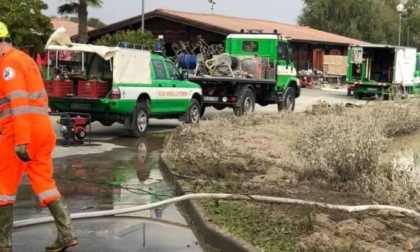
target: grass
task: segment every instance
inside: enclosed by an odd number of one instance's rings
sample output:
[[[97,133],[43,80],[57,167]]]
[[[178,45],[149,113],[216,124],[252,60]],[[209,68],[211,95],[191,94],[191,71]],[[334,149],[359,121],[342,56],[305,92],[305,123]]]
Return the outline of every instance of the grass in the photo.
[[[233,202],[226,202],[207,200],[201,202],[207,214],[212,215],[212,222],[233,234],[238,236],[257,247],[262,251],[294,251],[296,248],[299,236],[299,232],[293,225],[288,223],[283,220],[270,218],[266,212],[266,208],[261,205],[255,205],[242,202],[237,203]]]

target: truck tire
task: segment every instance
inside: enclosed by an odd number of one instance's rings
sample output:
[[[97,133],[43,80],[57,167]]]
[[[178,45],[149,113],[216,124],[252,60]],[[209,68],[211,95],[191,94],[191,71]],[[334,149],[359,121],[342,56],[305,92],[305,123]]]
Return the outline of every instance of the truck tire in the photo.
[[[133,112],[133,120],[132,125],[129,131],[130,136],[135,137],[143,137],[145,134],[148,128],[149,124],[149,110],[146,102],[139,102],[141,103],[137,103],[135,108]]]
[[[295,92],[293,88],[291,87],[287,87],[283,96],[283,101],[278,103],[278,111],[286,110],[290,112],[293,112],[295,107]]]
[[[249,88],[245,88],[242,93],[240,101],[240,106],[238,107],[233,107],[234,113],[237,116],[247,115],[245,114],[253,113],[255,109],[255,96],[253,91]]]
[[[191,102],[186,115],[186,119],[185,122],[189,124],[196,124],[200,121],[201,113],[201,108],[200,104],[197,99],[193,98],[191,101]]]

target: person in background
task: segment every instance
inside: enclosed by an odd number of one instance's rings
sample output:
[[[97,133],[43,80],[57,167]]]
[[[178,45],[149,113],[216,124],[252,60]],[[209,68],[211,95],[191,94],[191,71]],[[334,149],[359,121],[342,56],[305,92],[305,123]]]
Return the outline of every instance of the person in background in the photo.
[[[45,249],[49,252],[62,251],[69,247],[77,245],[78,241],[75,234],[68,209],[63,198],[59,192],[53,179],[52,152],[55,146],[56,138],[52,124],[48,114],[48,99],[40,73],[39,68],[33,59],[21,51],[13,47],[12,40],[7,27],[4,23],[0,22],[0,162],[0,252],[11,252],[12,250],[13,207],[16,199],[16,195],[23,173],[27,174],[32,187],[42,207],[47,207],[54,218],[58,233],[56,241]]]

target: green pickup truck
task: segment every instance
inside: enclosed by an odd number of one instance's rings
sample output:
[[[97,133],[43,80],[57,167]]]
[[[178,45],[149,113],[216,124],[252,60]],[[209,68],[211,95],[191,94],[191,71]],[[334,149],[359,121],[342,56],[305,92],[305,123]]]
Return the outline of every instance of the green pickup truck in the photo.
[[[186,75],[179,71],[175,64],[168,58],[145,50],[117,47],[110,47],[70,43],[64,43],[62,38],[54,33],[47,42],[46,49],[55,61],[54,68],[48,67],[47,74],[44,82],[49,96],[49,105],[53,113],[68,113],[72,115],[86,114],[90,116],[90,122],[98,121],[105,126],[109,126],[116,122],[123,124],[128,130],[130,135],[134,137],[140,137],[144,135],[149,125],[149,118],[175,118],[187,123],[195,124],[199,122],[202,103],[202,92],[200,86],[188,80]],[[65,59],[60,56],[65,54],[70,56]],[[55,74],[49,74],[54,70]]]

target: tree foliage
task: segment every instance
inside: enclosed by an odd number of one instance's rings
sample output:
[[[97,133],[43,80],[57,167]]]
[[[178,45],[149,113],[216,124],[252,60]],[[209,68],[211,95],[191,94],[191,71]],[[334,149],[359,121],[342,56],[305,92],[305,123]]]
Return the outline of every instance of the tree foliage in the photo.
[[[120,43],[125,42],[132,44],[138,45],[145,49],[153,49],[157,40],[157,38],[153,36],[152,32],[145,31],[143,34],[141,29],[133,31],[135,30],[118,31],[113,34],[106,34],[94,43],[98,45],[111,46],[116,46]]]
[[[58,7],[58,14],[77,14],[78,20],[79,20],[78,25],[78,37],[77,42],[82,43],[86,43],[88,40],[87,30],[88,24],[88,6],[99,8],[102,6],[103,0],[64,0],[68,3],[62,5]]]
[[[107,25],[99,19],[97,18],[88,18],[87,21],[87,25],[88,27],[92,27],[96,29],[99,28],[105,27]],[[79,23],[79,21],[78,17],[66,17],[68,16],[64,17],[64,18],[68,19],[73,22],[78,23]]]
[[[49,17],[45,16],[40,11],[45,10],[49,7],[41,0],[22,0],[18,1],[0,1],[0,21],[4,22],[8,27],[15,47],[32,46],[38,51],[42,51],[47,40],[52,31],[52,25]]]
[[[298,18],[298,24],[308,26],[313,28],[342,35],[369,42],[397,45],[399,38],[399,22],[400,14],[396,8],[401,0],[303,0],[304,6],[301,13]],[[401,45],[410,46],[414,46],[420,49],[420,0],[408,0],[404,5],[405,9],[401,16]]]

